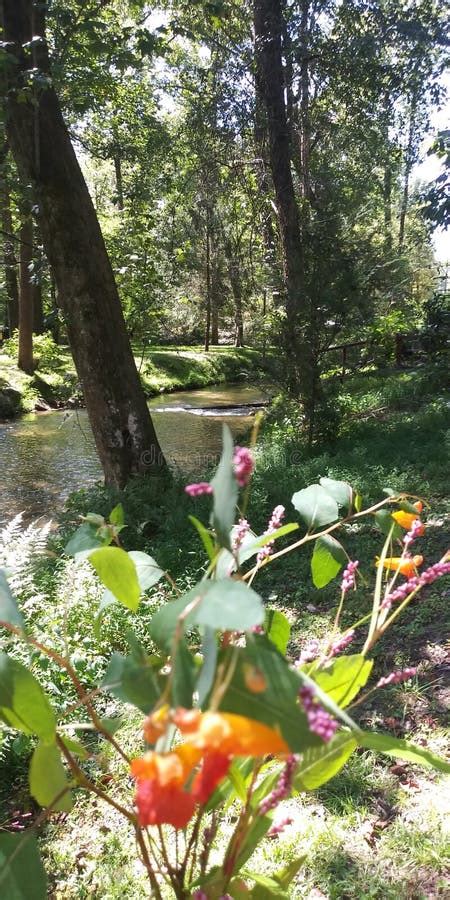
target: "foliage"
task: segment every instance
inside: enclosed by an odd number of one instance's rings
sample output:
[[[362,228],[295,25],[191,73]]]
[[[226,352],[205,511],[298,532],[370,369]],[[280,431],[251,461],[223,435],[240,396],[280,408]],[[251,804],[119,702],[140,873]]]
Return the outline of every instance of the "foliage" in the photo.
[[[315,790],[337,774],[358,745],[448,771],[447,763],[425,750],[386,735],[362,731],[351,715],[372,672],[372,648],[424,585],[449,572],[446,553],[439,563],[419,571],[411,584],[398,579],[413,539],[413,530],[394,540],[394,518],[381,551],[372,610],[354,625],[360,635],[368,629],[361,652],[342,653],[354,637],[353,628],[340,625],[343,608],[356,584],[358,564],[351,562],[335,537],[336,531],[345,540],[348,524],[378,512],[404,509],[408,526],[418,531],[420,507],[412,506],[406,495],[389,490],[386,498],[362,510],[359,495],[344,481],[327,478],[295,493],[292,501],[300,516],[302,536],[279,552],[277,542],[293,529],[278,525],[284,513],[278,506],[264,535],[252,534],[242,519],[233,528],[236,500],[233,479],[242,489],[244,506],[253,464],[249,451],[234,451],[225,430],[224,454],[211,487],[214,494],[214,528],[207,525],[209,558],[199,581],[186,593],[176,592],[151,616],[140,637],[129,627],[127,653],[114,653],[94,694],[84,687],[79,666],[49,624],[43,639],[24,625],[5,580],[0,583],[0,615],[4,632],[30,645],[62,672],[65,698],[75,697],[76,722],[58,711],[26,663],[19,661],[10,641],[0,659],[0,714],[7,731],[12,728],[37,737],[30,768],[30,790],[43,808],[42,819],[70,806],[72,790],[93,792],[120,814],[135,834],[153,897],[164,896],[158,873],[163,860],[174,896],[216,897],[250,883],[270,896],[284,896],[303,861],[269,877],[257,875],[247,861],[271,826],[276,805],[294,789]],[[106,608],[120,620],[122,607],[138,627],[141,610],[166,575],[151,556],[120,547],[125,522],[123,508],[117,504],[107,517],[89,512],[65,549],[75,560],[64,564],[75,583],[94,568],[106,595],[96,590],[99,615]],[[285,553],[313,543],[312,577],[325,586],[346,563],[335,627],[320,649],[292,664],[286,654],[289,627],[281,612],[264,611],[259,594],[250,586],[259,572]],[[117,713],[127,703],[148,714],[143,727],[148,750],[130,763],[136,785],[135,808],[126,785],[107,787],[98,776],[103,741],[118,758],[120,780],[130,764],[129,751],[116,736],[114,725],[102,713],[102,694],[115,696]],[[209,861],[204,836],[214,830],[217,812],[233,799],[240,810],[220,867]],[[177,859],[172,861],[161,831],[148,843],[148,828],[164,824],[179,830]],[[4,842],[0,878],[16,878],[18,897],[28,895],[8,862],[8,844]],[[26,830],[17,845],[29,866],[35,866],[35,844]],[[81,710],[100,741],[98,751],[84,741]],[[410,676],[410,669],[388,675],[387,681],[401,681]],[[21,601],[20,613],[28,619],[27,604]],[[72,596],[72,611],[77,616],[78,599]],[[80,638],[90,640],[80,622]],[[35,895],[45,896],[44,882]],[[201,489],[210,493],[208,482]]]

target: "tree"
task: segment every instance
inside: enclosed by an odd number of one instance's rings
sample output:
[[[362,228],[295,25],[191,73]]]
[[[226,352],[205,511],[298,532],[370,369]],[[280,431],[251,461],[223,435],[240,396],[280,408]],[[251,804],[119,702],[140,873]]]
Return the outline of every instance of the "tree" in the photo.
[[[39,222],[46,254],[53,271],[72,349],[99,455],[107,483],[122,487],[133,473],[163,470],[165,463],[150,416],[134,362],[113,274],[93,205],[70,140],[57,96],[50,82],[50,69],[45,34],[44,11],[30,0],[2,0],[4,39],[8,42],[9,65],[6,107],[8,139],[21,177],[33,186],[39,207]]]
[[[10,334],[19,327],[19,290],[17,274],[17,261],[14,246],[14,240],[8,168],[8,147],[5,140],[0,153],[0,220],[2,232],[3,254],[3,260],[5,276],[5,282],[7,297],[7,315]]]
[[[291,170],[291,141],[286,108],[282,53],[283,18],[280,0],[254,0],[255,55],[259,90],[266,106],[271,171],[275,192],[282,248],[286,310],[286,329],[285,334],[288,368],[288,382],[291,391],[302,398],[308,422],[312,425],[318,389],[318,372],[314,351],[312,306],[306,293],[304,248],[301,236],[299,212]]]
[[[31,270],[33,255],[33,224],[30,215],[25,211],[23,215],[20,231],[20,279],[19,302],[19,332],[18,367],[28,374],[32,374],[34,366],[33,361],[33,329],[34,313],[33,309],[34,287],[31,278]]]

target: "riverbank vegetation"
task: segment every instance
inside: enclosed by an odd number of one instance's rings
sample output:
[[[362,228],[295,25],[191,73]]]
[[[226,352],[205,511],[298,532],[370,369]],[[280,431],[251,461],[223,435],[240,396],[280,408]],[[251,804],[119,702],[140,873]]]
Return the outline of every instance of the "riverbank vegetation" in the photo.
[[[92,487],[81,484],[62,510],[48,509],[55,525],[14,518],[0,533],[0,895],[20,900],[154,897],[158,900],[424,898],[445,896],[446,848],[446,602],[450,564],[448,541],[448,344],[450,332],[448,266],[435,256],[433,238],[448,222],[449,133],[436,126],[445,100],[446,24],[444,7],[429,0],[243,0],[165,0],[151,6],[143,0],[0,0],[0,236],[4,277],[0,281],[0,419],[34,409],[85,404],[105,482]],[[167,391],[264,378],[273,402],[236,446],[226,425],[220,462],[206,454],[202,481],[174,464],[147,399]],[[422,184],[419,169],[427,152],[436,164],[436,180]],[[180,421],[175,439],[189,457],[188,432]]]

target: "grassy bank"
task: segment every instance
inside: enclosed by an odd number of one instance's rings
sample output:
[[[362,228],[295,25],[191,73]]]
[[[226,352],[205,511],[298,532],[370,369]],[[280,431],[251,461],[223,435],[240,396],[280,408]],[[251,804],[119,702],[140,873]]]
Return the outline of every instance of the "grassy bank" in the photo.
[[[273,377],[276,371],[276,363],[272,354],[264,358],[259,351],[247,348],[215,347],[206,353],[201,347],[151,347],[143,350],[136,346],[133,351],[146,396],[151,397],[163,392],[199,388],[222,382],[235,382],[251,379],[255,381],[264,377]],[[44,407],[62,407],[70,403],[81,404],[82,397],[72,358],[67,348],[57,347],[48,336],[35,339],[35,351],[36,371],[30,377],[16,367],[15,343],[10,342],[11,352],[6,354],[5,348],[0,348],[0,419],[9,418]]]
[[[362,752],[354,755],[343,772],[317,793],[296,797],[280,806],[280,817],[292,819],[281,834],[266,842],[251,861],[250,869],[267,874],[304,852],[307,859],[289,895],[300,900],[327,898],[413,900],[446,896],[445,874],[448,863],[445,822],[450,803],[444,780],[435,773]],[[448,399],[443,390],[442,372],[432,367],[415,371],[362,375],[347,380],[335,395],[344,416],[334,440],[309,454],[299,438],[297,409],[281,401],[262,426],[248,514],[255,531],[263,530],[275,504],[284,503],[288,521],[297,517],[290,501],[292,493],[326,475],[347,480],[362,493],[365,505],[380,498],[383,488],[408,491],[428,499],[427,530],[419,548],[428,563],[440,559],[448,543]],[[112,649],[124,650],[123,633],[130,622],[145,643],[148,618],[156,606],[171,597],[170,588],[158,587],[136,617],[120,609],[106,610],[99,639],[92,630],[99,597],[95,579],[85,566],[80,572],[58,554],[81,512],[108,512],[119,498],[124,504],[128,526],[122,537],[127,548],[146,549],[185,589],[198,581],[205,556],[187,517],[191,513],[208,522],[209,499],[189,500],[179,482],[157,486],[149,480],[135,480],[121,496],[100,487],[73,495],[67,507],[61,533],[53,539],[54,558],[46,560],[35,575],[35,620],[44,633],[48,623],[60,622],[82,681],[88,685],[100,677]],[[375,653],[376,676],[404,666],[418,665],[418,674],[411,682],[386,688],[353,712],[363,726],[405,737],[441,754],[445,754],[448,699],[445,685],[448,578],[427,589]],[[44,845],[54,900],[137,898],[146,897],[142,871],[133,863],[132,840],[113,813],[103,811],[95,802],[80,800],[66,824],[56,820],[46,831]],[[320,591],[312,587],[309,551],[293,553],[266,567],[254,584],[266,603],[284,611],[292,625],[290,652],[294,660],[307,640],[327,634],[333,621],[339,578]],[[368,584],[362,583],[344,611],[343,627],[369,610],[375,556],[380,550],[380,533],[371,522],[348,530],[344,541],[351,557],[359,560]],[[132,714],[119,735],[132,754],[140,747],[139,716]],[[17,764],[11,764],[11,779],[18,792],[13,801],[16,809],[23,786],[19,760],[27,750],[17,747]],[[56,704],[62,686],[49,669],[38,676],[51,684]],[[233,812],[230,808],[219,835],[223,845],[230,831]],[[3,794],[3,819],[8,817],[11,801]],[[120,790],[124,772],[111,770]],[[352,647],[359,649],[358,637]]]

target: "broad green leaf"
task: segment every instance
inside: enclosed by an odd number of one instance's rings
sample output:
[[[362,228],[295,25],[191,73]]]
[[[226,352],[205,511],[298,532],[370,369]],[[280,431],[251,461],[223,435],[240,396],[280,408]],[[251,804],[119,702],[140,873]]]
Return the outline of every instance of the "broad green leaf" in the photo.
[[[91,552],[88,558],[104,586],[126,607],[135,613],[138,609],[141,591],[134,562],[126,551],[118,547],[102,547]]]
[[[334,499],[324,488],[317,484],[313,484],[308,487],[297,492],[292,497],[292,503],[305,523],[309,531],[326,525],[338,519],[338,505]]]
[[[201,601],[187,617],[187,625],[199,625],[220,630],[233,630],[246,631],[256,625],[262,624],[265,616],[263,604],[260,596],[243,582],[228,578],[208,582]]]
[[[234,446],[230,429],[224,424],[223,429],[223,449],[221,459],[215,475],[211,482],[213,489],[213,500],[212,523],[216,533],[219,545],[231,551],[230,534],[234,521],[238,494],[238,485],[235,477],[233,464]]]
[[[51,742],[54,738],[56,726],[55,716],[49,701],[39,683],[24,665],[0,652],[0,717],[9,725],[27,734],[36,734],[43,742]]]
[[[419,513],[418,509],[410,502],[406,500],[403,500],[398,503],[399,508],[403,511],[410,513],[417,516]]]
[[[201,626],[218,630],[247,630],[264,621],[264,609],[260,596],[243,582],[228,578],[216,580],[204,580],[180,598],[164,605],[153,617],[150,623],[150,633],[154,641],[169,652],[174,634],[179,618],[191,603],[193,608],[185,615],[184,629]]]
[[[30,830],[17,834],[5,832],[0,833],[0,896],[6,900],[47,900],[47,880],[40,854],[36,834]]]
[[[69,791],[54,805],[52,804],[55,799],[68,784],[65,770],[61,758],[60,752],[55,744],[46,744],[39,742],[35,749],[31,760],[29,772],[29,785],[31,794],[40,806],[44,807],[51,806],[52,810],[59,812],[69,812],[72,807],[72,799]]]
[[[111,659],[106,673],[102,682],[102,688],[120,699],[137,707],[146,714],[154,707],[160,695],[160,690],[155,673],[151,665],[139,664],[131,657],[125,657],[118,653],[114,653]]]
[[[73,755],[77,756],[81,759],[85,760],[89,758],[89,754],[85,746],[79,741],[75,739],[64,734],[59,734],[59,737],[68,751],[70,751]]]
[[[414,763],[423,766],[435,769],[444,773],[450,773],[450,763],[444,759],[421,747],[416,746],[402,739],[396,738],[386,734],[366,732],[360,732],[358,735],[358,743],[363,747]]]
[[[274,531],[266,533],[256,539],[252,545],[249,545],[246,551],[246,558],[250,558],[250,555],[254,555],[254,553],[262,547],[273,541],[275,541],[284,536],[298,530],[299,526],[298,523],[286,523]]]
[[[282,869],[277,871],[274,875],[274,879],[284,888],[288,888],[304,864],[307,858],[307,854],[302,854],[301,856],[295,857]]]
[[[220,704],[221,711],[239,714],[266,724],[279,730],[293,752],[303,752],[306,747],[320,745],[321,739],[309,730],[306,717],[298,702],[298,693],[301,682],[296,672],[289,667],[288,663],[266,636],[255,635],[245,648],[233,648],[226,653],[231,654],[236,661],[234,672],[229,686]],[[256,693],[252,692],[247,688],[246,677],[249,664],[256,667],[266,679],[266,690]]]
[[[4,571],[0,568],[0,620],[12,625],[20,627],[24,625],[23,619],[7,582]]]
[[[374,515],[377,524],[383,534],[387,536],[392,528],[392,538],[395,539],[397,538],[402,539],[404,535],[403,529],[394,520],[389,510],[385,509],[379,509]]]
[[[196,691],[198,695],[198,704],[201,708],[211,689],[216,671],[216,667],[218,651],[218,645],[215,630],[210,628],[205,628],[203,637],[202,646],[203,662],[197,682],[196,687]]]
[[[72,556],[80,560],[86,558],[90,553],[94,549],[105,546],[111,542],[101,538],[98,534],[98,529],[88,522],[84,522],[71,537],[65,548],[65,552],[68,556]]]
[[[164,571],[160,568],[155,560],[151,556],[144,552],[140,551],[129,551],[128,556],[134,563],[141,592],[144,592],[154,586],[164,575]]]
[[[210,532],[197,517],[190,515],[188,517],[189,521],[193,524],[197,531],[210,561],[214,560],[215,552],[215,546],[214,541]]]
[[[295,789],[299,791],[314,790],[332,779],[343,767],[357,746],[357,742],[352,734],[341,732],[336,734],[330,742],[319,747],[306,749],[297,767],[293,784]]]
[[[239,768],[234,761],[230,767],[228,773],[228,777],[238,798],[245,803],[247,798],[247,790],[245,780]]]
[[[264,626],[267,636],[281,654],[285,655],[290,636],[291,628],[290,624],[286,616],[278,610],[271,609],[267,610]]]
[[[336,539],[329,535],[324,535],[315,541],[313,554],[311,561],[311,568],[313,583],[316,588],[321,588],[327,585],[338,573],[347,559],[345,552],[342,546]]]
[[[351,508],[353,492],[350,485],[346,482],[339,480],[332,479],[327,477],[322,477],[320,480],[320,484],[330,495],[337,502],[338,506],[347,511]]]
[[[197,671],[194,659],[192,655],[189,651],[185,641],[180,641],[177,646],[176,652],[172,662],[173,671],[172,688],[172,705],[176,707],[181,706],[187,708],[192,708],[193,696]]]
[[[124,525],[125,519],[123,505],[120,503],[114,507],[109,516],[109,520],[111,524],[115,525],[120,527]]]
[[[363,504],[363,498],[361,494],[357,493],[354,498],[354,508],[356,512],[361,512]]]
[[[335,703],[344,708],[348,705],[366,683],[370,675],[373,665],[373,660],[367,660],[361,653],[353,655],[338,657],[321,669],[311,675],[314,681]]]

